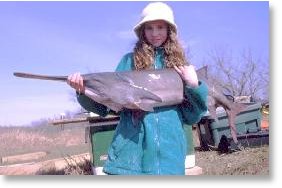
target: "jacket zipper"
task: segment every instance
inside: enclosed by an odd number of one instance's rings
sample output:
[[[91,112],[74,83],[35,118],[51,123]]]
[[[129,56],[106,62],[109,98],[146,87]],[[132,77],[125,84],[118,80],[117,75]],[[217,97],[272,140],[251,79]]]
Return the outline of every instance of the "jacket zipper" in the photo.
[[[156,121],[156,127],[157,131],[156,135],[157,133],[156,138],[156,150],[157,154],[156,152],[157,159],[156,164],[157,162],[156,166],[157,164],[157,174],[160,174],[160,143],[159,136],[160,132],[159,121],[158,117],[154,112],[154,117]],[[158,52],[156,48],[154,56],[154,68],[157,69],[157,58]]]
[[[159,135],[160,133],[159,120],[156,114],[154,114],[154,116],[156,123],[156,153],[157,161],[156,159],[157,170],[157,174],[160,174],[160,144]]]

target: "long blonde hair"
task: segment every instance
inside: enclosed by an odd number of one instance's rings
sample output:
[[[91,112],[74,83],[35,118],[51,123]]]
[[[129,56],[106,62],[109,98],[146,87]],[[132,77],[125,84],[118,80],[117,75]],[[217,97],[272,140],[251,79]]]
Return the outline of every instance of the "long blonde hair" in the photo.
[[[167,39],[163,45],[164,51],[164,63],[166,68],[173,68],[174,64],[176,66],[180,66],[184,65],[188,63],[185,57],[184,49],[183,49],[178,41],[177,36],[177,32],[175,28],[169,24],[168,25],[168,35]],[[136,70],[148,69],[152,69],[153,68],[154,56],[154,47],[147,42],[145,36],[144,28],[144,24],[143,24],[140,29],[138,35],[139,40],[137,42],[134,49],[134,65]]]

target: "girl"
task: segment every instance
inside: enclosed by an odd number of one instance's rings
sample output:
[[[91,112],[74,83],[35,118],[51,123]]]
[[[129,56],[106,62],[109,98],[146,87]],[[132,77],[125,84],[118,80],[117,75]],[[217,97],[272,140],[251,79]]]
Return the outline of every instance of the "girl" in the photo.
[[[114,137],[108,152],[108,158],[104,166],[103,171],[108,174],[121,174],[125,175],[136,174],[144,174],[165,175],[166,174],[185,175],[185,160],[187,144],[183,127],[185,123],[191,125],[198,122],[207,109],[206,103],[207,99],[207,89],[206,84],[198,80],[196,72],[192,65],[188,65],[184,55],[184,51],[180,45],[177,38],[177,27],[174,21],[173,12],[169,6],[163,3],[155,2],[147,5],[143,10],[140,22],[133,28],[139,40],[137,42],[133,52],[126,54],[121,60],[115,71],[123,71],[153,69],[174,68],[179,74],[183,80],[185,87],[184,94],[185,100],[182,104],[155,108],[153,112],[140,112],[127,109],[120,112],[120,121],[115,131]],[[83,80],[78,72],[69,76],[68,81],[69,85],[78,91],[78,102],[86,109],[105,117],[111,111],[103,105],[91,100],[83,94],[84,91]]]

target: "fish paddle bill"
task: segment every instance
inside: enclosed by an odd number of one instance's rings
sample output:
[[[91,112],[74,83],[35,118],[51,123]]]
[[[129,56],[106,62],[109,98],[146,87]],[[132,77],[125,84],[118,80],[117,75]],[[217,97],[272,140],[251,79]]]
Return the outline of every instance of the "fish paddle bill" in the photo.
[[[19,72],[14,72],[13,75],[17,77],[27,78],[34,79],[48,80],[63,81],[67,81],[67,76],[50,76],[46,75],[34,74]]]

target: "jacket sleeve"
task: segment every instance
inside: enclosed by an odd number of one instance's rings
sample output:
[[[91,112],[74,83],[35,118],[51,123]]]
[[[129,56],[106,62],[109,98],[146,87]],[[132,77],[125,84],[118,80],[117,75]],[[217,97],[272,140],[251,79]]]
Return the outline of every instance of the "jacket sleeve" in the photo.
[[[109,108],[108,108],[104,105],[96,102],[90,98],[83,94],[78,94],[77,92],[77,100],[82,107],[86,110],[97,114],[104,117],[109,114],[110,110]],[[130,54],[126,54],[121,60],[116,69],[116,71],[132,70],[131,69],[132,65],[131,56]]]
[[[134,70],[133,55],[133,53],[129,53],[125,55],[124,56],[118,65],[115,71],[117,72],[126,71]]]
[[[201,118],[207,111],[207,104],[208,88],[205,82],[201,81],[199,81],[199,86],[196,88],[191,88],[187,86],[185,86],[184,93],[184,101],[180,106],[184,119],[184,123],[191,125],[198,122]]]

